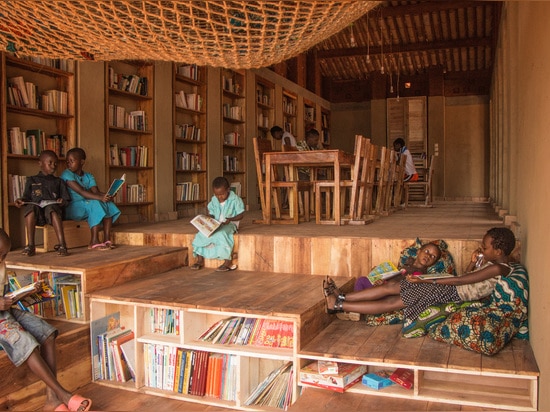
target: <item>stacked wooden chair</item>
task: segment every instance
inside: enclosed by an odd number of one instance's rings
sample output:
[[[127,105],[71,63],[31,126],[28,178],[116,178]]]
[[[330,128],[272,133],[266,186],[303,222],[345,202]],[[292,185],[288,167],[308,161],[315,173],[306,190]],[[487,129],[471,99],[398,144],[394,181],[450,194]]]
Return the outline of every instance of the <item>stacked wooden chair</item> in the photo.
[[[372,189],[368,182],[369,172],[369,162],[371,154],[371,140],[360,135],[356,135],[354,155],[355,153],[355,159],[351,171],[350,178],[341,180],[340,184],[341,192],[341,199],[334,200],[334,194],[335,180],[320,180],[315,182],[315,205],[316,223],[321,224],[359,223],[363,224],[366,223],[365,216],[366,199],[369,191],[369,186]],[[332,212],[332,206],[335,201],[340,201],[344,212],[341,222],[335,222]],[[325,193],[325,205],[322,204],[322,193]],[[323,214],[323,205],[325,211]]]
[[[431,155],[428,167],[426,168],[417,168],[419,175],[419,180],[415,182],[404,182],[405,194],[405,207],[412,206],[433,207],[432,188],[432,180],[434,172],[434,155]]]
[[[266,210],[266,196],[272,196],[272,203],[275,214],[271,219],[272,223],[281,223],[298,224],[300,216],[299,197],[300,192],[304,192],[308,195],[304,197],[304,204],[302,209],[303,220],[310,221],[309,194],[312,185],[308,182],[303,182],[296,180],[289,180],[289,176],[285,176],[285,180],[280,179],[276,166],[272,171],[273,181],[271,182],[272,192],[271,194],[266,193],[264,153],[273,151],[271,140],[254,137],[253,142],[255,160],[258,184],[260,195],[260,203],[262,208],[262,212],[265,220],[267,213],[273,213],[273,210]],[[282,200],[284,196],[283,189],[286,189],[289,202],[289,216],[284,215],[282,211]]]

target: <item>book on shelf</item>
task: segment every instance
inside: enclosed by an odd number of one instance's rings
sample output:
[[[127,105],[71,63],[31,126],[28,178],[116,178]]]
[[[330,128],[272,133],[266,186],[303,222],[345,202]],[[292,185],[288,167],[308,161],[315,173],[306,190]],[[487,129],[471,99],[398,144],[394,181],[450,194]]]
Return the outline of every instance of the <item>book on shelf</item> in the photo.
[[[114,197],[120,189],[121,189],[125,182],[126,176],[124,173],[119,179],[114,179],[109,188],[107,192],[108,196]]]
[[[136,380],[136,364],[135,347],[135,343],[134,339],[132,339],[120,344],[121,352],[127,367],[132,379]]]
[[[92,368],[94,380],[102,379],[100,354],[99,345],[99,336],[109,331],[120,327],[120,312],[115,312],[108,315],[91,321],[90,326],[90,331],[92,347]]]
[[[200,232],[208,238],[213,233],[220,227],[221,224],[222,223],[210,216],[199,214],[193,218],[190,222]]]
[[[414,382],[414,371],[410,369],[402,368],[397,368],[390,376],[390,380],[408,389],[412,389]]]
[[[319,371],[318,361],[315,361],[303,367],[300,371],[299,378],[301,383],[331,390],[342,393],[359,381],[367,371],[367,365],[338,363],[338,374],[321,374]]]
[[[390,279],[403,273],[403,270],[399,270],[392,262],[386,261],[378,265],[371,270],[367,277],[372,284],[374,284],[377,282]]]
[[[455,275],[447,273],[430,273],[428,274],[422,274],[415,276],[418,278],[424,280],[434,280],[438,279],[451,278],[455,277]]]
[[[110,341],[110,348],[112,352],[116,374],[116,381],[125,382],[131,379],[135,376],[135,372],[132,372],[130,368],[129,363],[126,358],[123,354],[122,349],[122,345],[127,342],[131,342],[133,345],[134,336],[134,332],[130,330],[126,333]]]
[[[255,405],[273,407],[277,407],[286,410],[291,403],[293,386],[291,382],[293,378],[292,362],[287,362],[270,373],[252,392],[245,402],[244,405]]]

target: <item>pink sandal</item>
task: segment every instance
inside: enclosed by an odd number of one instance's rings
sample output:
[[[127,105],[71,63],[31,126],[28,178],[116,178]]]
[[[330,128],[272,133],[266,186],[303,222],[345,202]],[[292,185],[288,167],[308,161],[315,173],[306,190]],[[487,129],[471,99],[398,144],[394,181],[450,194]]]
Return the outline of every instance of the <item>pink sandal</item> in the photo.
[[[85,398],[81,395],[75,394],[70,399],[68,405],[68,410],[78,412],[89,411],[91,407],[92,403],[91,399]]]

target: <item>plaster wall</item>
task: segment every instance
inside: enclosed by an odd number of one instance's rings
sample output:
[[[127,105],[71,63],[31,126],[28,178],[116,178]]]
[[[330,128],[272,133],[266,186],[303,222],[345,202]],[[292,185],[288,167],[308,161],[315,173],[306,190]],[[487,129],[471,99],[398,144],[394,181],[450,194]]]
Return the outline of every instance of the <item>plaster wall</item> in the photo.
[[[549,245],[550,220],[547,212],[550,201],[550,191],[545,189],[550,173],[547,155],[550,151],[550,115],[550,81],[547,76],[550,69],[550,27],[548,23],[550,16],[550,2],[506,2],[503,9],[499,47],[497,51],[492,96],[492,123],[491,148],[502,154],[491,161],[491,195],[498,199],[501,207],[517,210],[516,216],[519,223],[517,234],[522,244],[522,261],[529,272],[530,284],[529,309],[530,340],[540,371],[539,410],[550,410],[550,392],[544,389],[550,387],[550,353],[547,349],[547,343],[550,338],[550,304],[548,298],[550,290],[547,256]]]

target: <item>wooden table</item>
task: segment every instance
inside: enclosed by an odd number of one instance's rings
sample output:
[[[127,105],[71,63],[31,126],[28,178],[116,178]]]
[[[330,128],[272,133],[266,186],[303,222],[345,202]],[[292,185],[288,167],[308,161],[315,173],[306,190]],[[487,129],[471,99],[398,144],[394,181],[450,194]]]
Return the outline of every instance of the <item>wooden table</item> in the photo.
[[[340,225],[341,212],[340,203],[340,190],[341,170],[343,166],[349,168],[353,165],[354,159],[354,155],[337,149],[332,150],[299,151],[279,152],[265,152],[264,155],[266,175],[266,209],[263,213],[265,222],[271,225],[271,210],[272,204],[271,197],[272,167],[280,165],[283,166],[288,166],[292,169],[299,167],[310,167],[314,168],[325,167],[329,167],[333,168],[334,186],[334,195],[333,208],[335,224]]]

